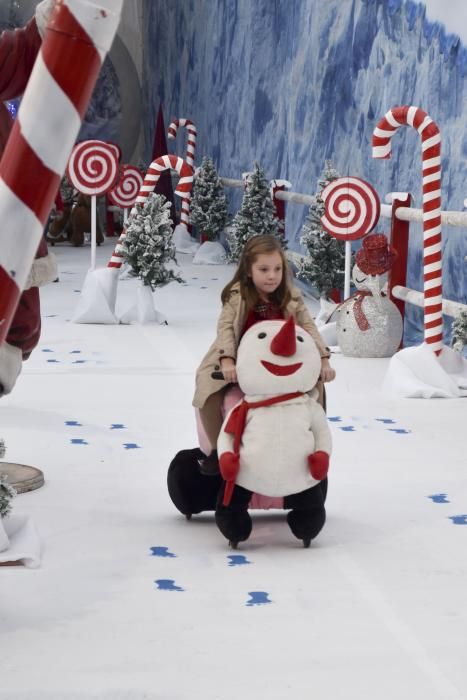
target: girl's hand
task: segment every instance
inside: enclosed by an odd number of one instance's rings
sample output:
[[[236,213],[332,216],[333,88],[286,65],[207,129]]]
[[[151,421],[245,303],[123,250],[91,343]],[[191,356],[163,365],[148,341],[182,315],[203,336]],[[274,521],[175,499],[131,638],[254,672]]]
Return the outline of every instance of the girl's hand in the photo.
[[[321,367],[320,378],[324,383],[329,382],[334,380],[336,375],[335,370],[331,366],[329,362],[328,358],[322,358],[321,363]]]
[[[237,375],[236,371],[235,362],[232,358],[222,358],[220,363],[222,372],[226,381],[230,383],[237,383]]]

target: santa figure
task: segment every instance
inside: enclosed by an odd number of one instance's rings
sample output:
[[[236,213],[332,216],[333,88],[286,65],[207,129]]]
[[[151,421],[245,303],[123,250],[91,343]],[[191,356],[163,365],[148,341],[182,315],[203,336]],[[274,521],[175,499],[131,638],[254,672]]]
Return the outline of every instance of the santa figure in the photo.
[[[382,232],[365,236],[361,249],[357,252],[351,278],[358,292],[336,309],[337,321],[337,341],[344,355],[356,357],[389,357],[395,353],[401,342],[403,326],[401,314],[394,303],[387,297],[387,274],[396,258],[396,253],[389,245],[386,237]]]
[[[34,263],[14,317],[5,343],[0,346],[0,396],[9,393],[12,389],[20,372],[23,360],[27,359],[39,340],[41,327],[40,314],[39,287],[57,278],[57,268],[54,256],[48,253],[45,240],[41,240]],[[3,102],[20,96],[24,91],[34,64],[50,14],[55,4],[55,0],[44,0],[36,6],[35,15],[24,28],[3,32],[0,36],[0,159],[3,153],[12,125],[12,117]],[[7,226],[8,222],[2,222],[2,226]]]
[[[216,524],[234,548],[249,537],[252,527],[248,506],[253,492],[273,497],[284,496],[284,508],[290,509],[286,519],[292,532],[307,547],[323,527],[325,520],[324,497],[331,445],[331,437],[324,410],[317,401],[318,391],[314,388],[319,378],[321,362],[319,353],[312,337],[295,323],[292,317],[286,321],[280,320],[262,321],[251,327],[244,335],[239,346],[236,367],[239,386],[245,396],[227,415],[221,430],[217,446],[221,473],[225,480],[216,509]]]

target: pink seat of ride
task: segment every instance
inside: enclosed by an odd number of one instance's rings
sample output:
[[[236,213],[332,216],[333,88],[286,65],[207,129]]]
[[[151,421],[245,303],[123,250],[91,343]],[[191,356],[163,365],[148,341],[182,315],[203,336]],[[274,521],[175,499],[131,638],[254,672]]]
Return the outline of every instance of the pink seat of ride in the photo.
[[[250,508],[259,509],[283,508],[283,497],[269,497],[254,493],[252,496],[249,506]],[[223,414],[224,418],[234,405],[236,405],[244,396],[237,383],[229,388],[225,395],[223,405]],[[195,409],[196,423],[200,449],[207,455],[211,452],[212,448],[210,444],[201,422],[198,409]]]

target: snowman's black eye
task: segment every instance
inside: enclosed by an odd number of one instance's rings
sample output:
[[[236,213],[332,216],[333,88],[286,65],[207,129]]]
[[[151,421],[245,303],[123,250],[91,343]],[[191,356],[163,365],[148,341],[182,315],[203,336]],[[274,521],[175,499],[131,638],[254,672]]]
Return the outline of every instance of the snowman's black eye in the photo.
[[[304,338],[301,336],[297,336],[297,340],[300,342],[304,342]]]
[[[267,334],[264,332],[260,332],[262,333],[259,333],[257,337],[260,339],[261,339],[265,338]]]

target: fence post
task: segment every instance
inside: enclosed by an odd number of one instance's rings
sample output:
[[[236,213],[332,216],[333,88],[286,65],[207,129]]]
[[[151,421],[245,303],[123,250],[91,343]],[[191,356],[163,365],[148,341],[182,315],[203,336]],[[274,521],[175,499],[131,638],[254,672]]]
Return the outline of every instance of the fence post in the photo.
[[[388,273],[388,288],[390,298],[399,310],[404,321],[405,305],[404,301],[393,296],[392,289],[397,285],[405,287],[406,285],[408,254],[409,228],[410,224],[408,221],[402,221],[397,218],[396,213],[398,207],[410,207],[412,202],[412,198],[410,193],[397,193],[392,200],[390,242],[392,246],[397,252],[397,257]]]
[[[285,201],[276,197],[277,192],[290,189],[292,185],[289,181],[281,179],[275,179],[271,181],[270,189],[271,191],[271,197],[275,207],[276,215],[279,220],[279,234],[283,237],[285,237]]]

